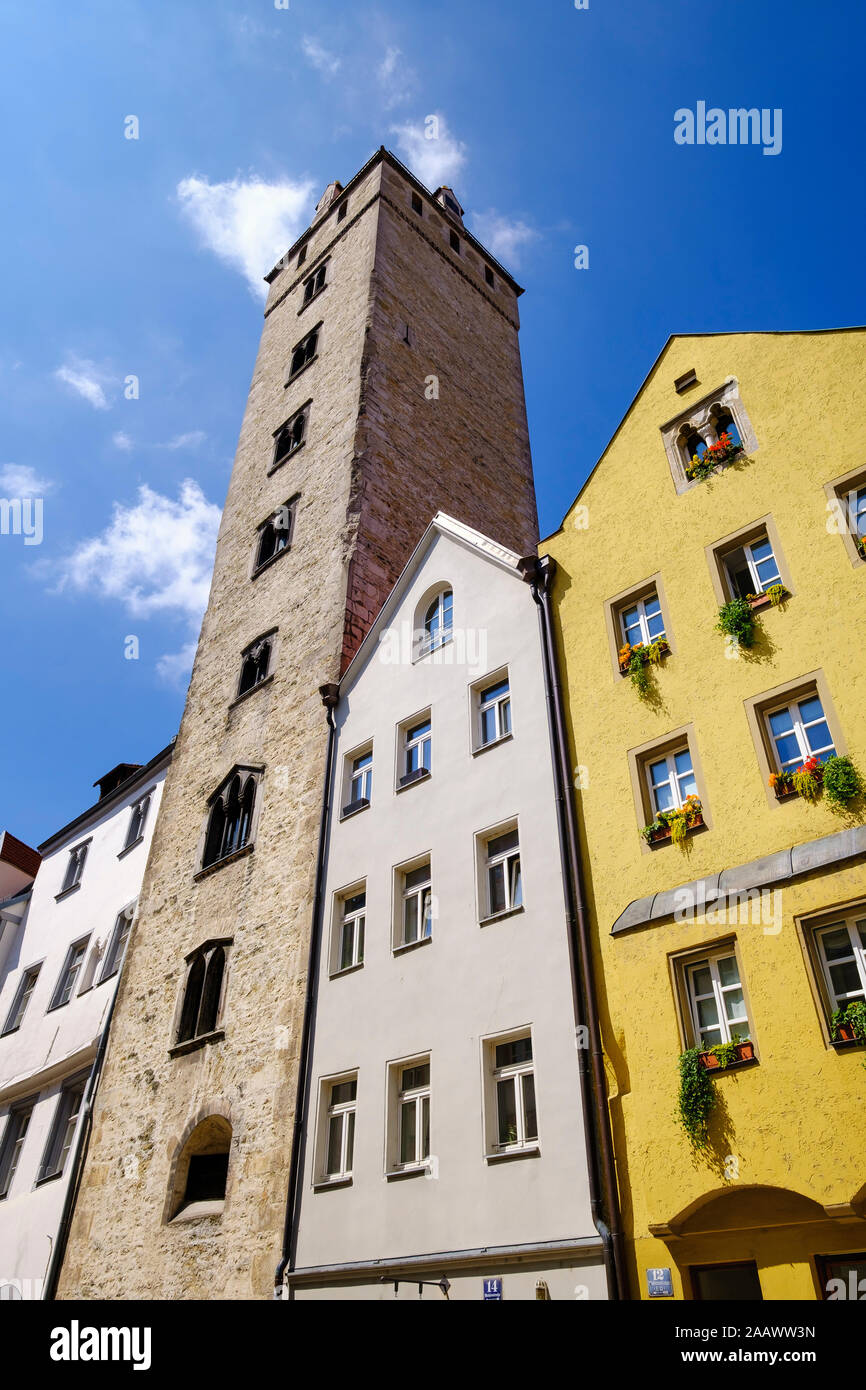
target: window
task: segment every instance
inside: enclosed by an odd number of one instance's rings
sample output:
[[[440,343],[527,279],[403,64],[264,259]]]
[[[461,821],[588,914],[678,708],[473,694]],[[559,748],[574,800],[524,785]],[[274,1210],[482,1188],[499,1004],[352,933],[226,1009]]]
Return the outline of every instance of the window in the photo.
[[[26,970],[20,981],[14,997],[13,1002],[2,1031],[4,1035],[17,1030],[20,1026],[34,990],[42,966],[36,965]]]
[[[772,586],[781,583],[779,567],[769,538],[765,534],[725,555],[723,560],[728,591],[731,598],[749,598],[764,593]]]
[[[289,419],[275,434],[275,446],[273,460],[269,471],[273,471],[302,446],[305,441],[309,412],[309,403]]]
[[[300,249],[298,253],[296,265],[299,269],[306,260],[307,250],[307,244],[305,243]]]
[[[55,1009],[68,1003],[72,995],[85,959],[89,937],[88,936],[70,946],[49,1009]]]
[[[425,609],[419,655],[426,655],[442,646],[453,637],[453,592],[449,589],[443,589]]]
[[[753,1260],[740,1263],[708,1266],[691,1267],[689,1271],[695,1300],[702,1301],[764,1301],[757,1266]]]
[[[732,412],[728,409],[722,408],[712,415],[713,431],[717,439],[721,439],[723,435],[727,435],[734,447],[742,447],[741,436]]]
[[[151,799],[150,793],[131,808],[131,812],[124,849],[129,849],[143,837],[144,829]]]
[[[431,864],[428,860],[416,867],[401,872],[399,876],[400,884],[399,927],[397,941],[397,946],[408,946],[432,938],[432,889]]]
[[[259,527],[254,570],[255,574],[282,553],[290,548],[293,533],[296,499],[294,497],[280,507]]]
[[[509,1152],[537,1145],[538,1135],[532,1041],[530,1033],[492,1044],[493,1062],[493,1083],[495,1098],[495,1132],[494,1149],[498,1152]]]
[[[620,619],[623,642],[633,646],[642,644],[649,645],[666,637],[665,624],[658,593],[653,590],[620,611]]]
[[[397,1099],[398,1163],[400,1167],[414,1167],[423,1165],[430,1155],[430,1061],[426,1060],[399,1068],[399,1087]]]
[[[194,1204],[207,1203],[207,1208],[198,1207],[190,1216],[201,1214],[217,1215],[221,1212],[226,1195],[232,1132],[230,1123],[222,1115],[212,1114],[203,1119],[195,1126],[174,1160],[166,1213],[166,1220],[172,1220]]]
[[[237,769],[212,797],[205,839],[202,868],[210,867],[247,846],[251,842],[258,774],[255,770]]]
[[[719,389],[695,402],[688,408],[661,426],[661,435],[676,490],[680,495],[699,481],[689,477],[693,457],[704,458],[709,448],[714,450],[712,457],[718,455],[720,465],[731,460],[734,451],[742,449],[750,456],[758,449],[758,442],[739,392],[737,378],[729,377]],[[675,381],[676,390],[681,393],[697,383],[696,372],[691,371]],[[732,449],[714,449],[721,441],[724,434]]]
[[[479,746],[483,747],[503,739],[511,733],[511,706],[509,681],[507,675],[477,690],[478,712],[478,730]]]
[[[363,964],[366,909],[366,891],[361,891],[340,900],[340,919],[339,970],[344,971]]]
[[[460,255],[461,244],[459,235],[451,229],[449,233],[450,248]]]
[[[327,1084],[327,1128],[323,1170],[326,1181],[344,1180],[352,1176],[357,1094],[357,1076]]]
[[[314,360],[317,354],[320,325],[310,331],[293,349],[288,380],[290,382]]]
[[[728,1043],[736,1033],[742,1041],[752,1037],[737,958],[731,946],[686,965],[685,975],[694,1042],[705,1051],[721,1043]]]
[[[134,905],[130,905],[119,914],[114,927],[100,978],[100,982],[104,981],[118,973],[124,960],[126,948],[134,917]]]
[[[813,756],[823,763],[836,752],[821,700],[816,693],[802,699],[766,712],[766,717],[772,741],[778,771],[792,772]]]
[[[339,206],[337,212],[337,221],[338,223],[345,219],[347,214],[348,200],[344,199]]]
[[[486,883],[486,916],[491,917],[523,907],[523,893],[518,831],[516,827],[493,837],[486,841],[485,869]]]
[[[486,283],[492,288],[495,284],[495,280],[493,272],[489,266],[485,266],[485,275]]]
[[[429,713],[419,717],[417,721],[402,727],[402,749],[401,760],[403,772],[399,780],[400,789],[430,775],[432,768],[432,728],[431,717]]]
[[[33,1099],[11,1109],[8,1116],[0,1153],[0,1199],[5,1198],[9,1191],[17,1169],[35,1103]]]
[[[369,806],[372,792],[373,749],[369,746],[359,751],[351,754],[346,758],[344,780],[344,796],[346,800],[342,810],[343,818]]]
[[[697,796],[697,783],[693,769],[690,751],[687,747],[674,751],[657,760],[649,760],[646,766],[646,775],[650,793],[651,804],[654,815],[661,811],[673,810],[683,806],[688,796]]]
[[[419,215],[423,215],[423,206],[421,197],[417,194],[413,192],[411,195],[411,205],[414,212]]]
[[[68,892],[79,885],[81,879],[89,845],[89,841],[70,850],[65,874],[59,896]]]
[[[207,941],[186,958],[187,969],[176,1046],[207,1037],[216,1031],[220,1013],[227,949],[231,944],[231,938]]]
[[[303,286],[303,306],[307,304],[324,289],[326,282],[327,261],[318,266],[316,271],[305,280]]]
[[[271,638],[267,636],[258,639],[244,650],[237,694],[238,698],[250,691],[268,678],[272,649]]]
[[[61,1090],[48,1142],[43,1157],[38,1182],[61,1176],[72,1145],[87,1084],[87,1075],[82,1075],[66,1083]]]
[[[826,983],[832,1012],[846,1007],[850,1004],[866,1000],[866,911],[816,930],[815,937],[824,978]]]
[[[854,1299],[861,1301],[866,1290],[866,1252],[861,1251],[847,1254],[837,1254],[830,1256],[815,1256],[824,1300]]]

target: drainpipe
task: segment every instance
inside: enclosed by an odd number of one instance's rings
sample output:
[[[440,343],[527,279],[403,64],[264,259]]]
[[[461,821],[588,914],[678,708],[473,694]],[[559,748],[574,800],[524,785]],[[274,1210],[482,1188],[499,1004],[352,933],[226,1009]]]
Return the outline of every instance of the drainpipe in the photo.
[[[78,1195],[92,1126],[93,1105],[107,1048],[110,1027],[118,995],[123,966],[121,967],[116,986],[101,1035],[82,1101],[82,1114],[78,1127],[71,1174],[66,1193],[56,1240],[53,1247],[42,1295],[43,1301],[54,1301]]]
[[[274,1277],[274,1299],[283,1299],[285,1273],[295,1268],[301,1197],[301,1175],[304,1161],[306,1132],[309,1110],[312,1051],[322,929],[324,880],[330,807],[331,784],[336,740],[336,724],[334,712],[339,700],[339,684],[331,683],[320,686],[320,693],[327,712],[328,740],[319,833],[313,913],[298,1071],[298,1089],[295,1108],[282,1252]],[[293,1292],[290,1288],[288,1298],[293,1299]]]
[[[550,602],[550,587],[557,567],[553,558],[530,555],[519,562],[519,569],[538,607],[549,723],[554,754],[558,830],[566,887],[569,952],[576,1025],[587,1027],[590,1048],[578,1047],[581,1076],[581,1099],[587,1155],[592,1217],[603,1243],[609,1296],[613,1301],[630,1299],[620,1218],[617,1181],[609,1113],[585,890],[576,818],[570,790],[570,762]]]

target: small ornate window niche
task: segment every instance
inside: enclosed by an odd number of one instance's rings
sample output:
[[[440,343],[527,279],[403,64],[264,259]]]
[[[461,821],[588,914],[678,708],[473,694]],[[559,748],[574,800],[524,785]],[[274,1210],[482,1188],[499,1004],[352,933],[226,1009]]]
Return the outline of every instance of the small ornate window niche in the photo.
[[[211,796],[202,852],[200,875],[252,849],[258,810],[258,794],[263,768],[236,766]]]
[[[694,404],[661,427],[662,438],[677,493],[682,493],[743,455],[750,455],[758,449],[758,441],[740,396],[737,378],[729,378],[723,386]]]
[[[234,704],[268,681],[273,673],[274,648],[276,643],[277,629],[272,629],[247,646],[242,652],[240,676]]]

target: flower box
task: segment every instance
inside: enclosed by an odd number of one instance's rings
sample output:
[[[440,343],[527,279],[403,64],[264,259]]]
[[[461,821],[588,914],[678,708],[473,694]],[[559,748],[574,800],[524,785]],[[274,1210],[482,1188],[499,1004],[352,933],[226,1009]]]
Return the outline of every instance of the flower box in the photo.
[[[728,464],[744,453],[742,445],[734,442],[729,433],[723,433],[717,443],[709,446],[703,455],[695,455],[685,469],[686,477],[689,481],[703,480],[719,468]]]
[[[843,1042],[857,1041],[857,1034],[853,1023],[844,1022],[837,1025],[834,1041]]]
[[[710,1050],[700,1054],[701,1063],[708,1070],[722,1069],[727,1070],[736,1065],[754,1060],[754,1047],[751,1041],[745,1041],[736,1045],[734,1056],[727,1066],[723,1068],[720,1059],[714,1051]]]
[[[629,675],[630,663],[635,654],[639,655],[644,665],[651,661],[656,657],[664,656],[670,654],[670,648],[667,639],[661,638],[656,642],[648,645],[643,643],[632,646],[627,645],[620,649],[618,657],[620,673],[624,676]]]
[[[657,829],[650,833],[649,843],[655,843],[670,840],[672,836],[672,831],[669,825]],[[687,829],[690,831],[704,826],[704,821],[701,813],[697,813],[694,817],[688,820]]]

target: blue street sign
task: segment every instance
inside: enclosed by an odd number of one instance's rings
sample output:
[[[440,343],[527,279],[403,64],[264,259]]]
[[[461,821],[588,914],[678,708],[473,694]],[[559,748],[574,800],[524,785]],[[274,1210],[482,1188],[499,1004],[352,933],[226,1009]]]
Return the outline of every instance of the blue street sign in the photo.
[[[670,1268],[648,1268],[646,1272],[649,1297],[673,1297],[673,1290],[672,1277]]]
[[[486,1301],[502,1301],[503,1297],[501,1276],[500,1277],[487,1278],[483,1280],[483,1299]]]

